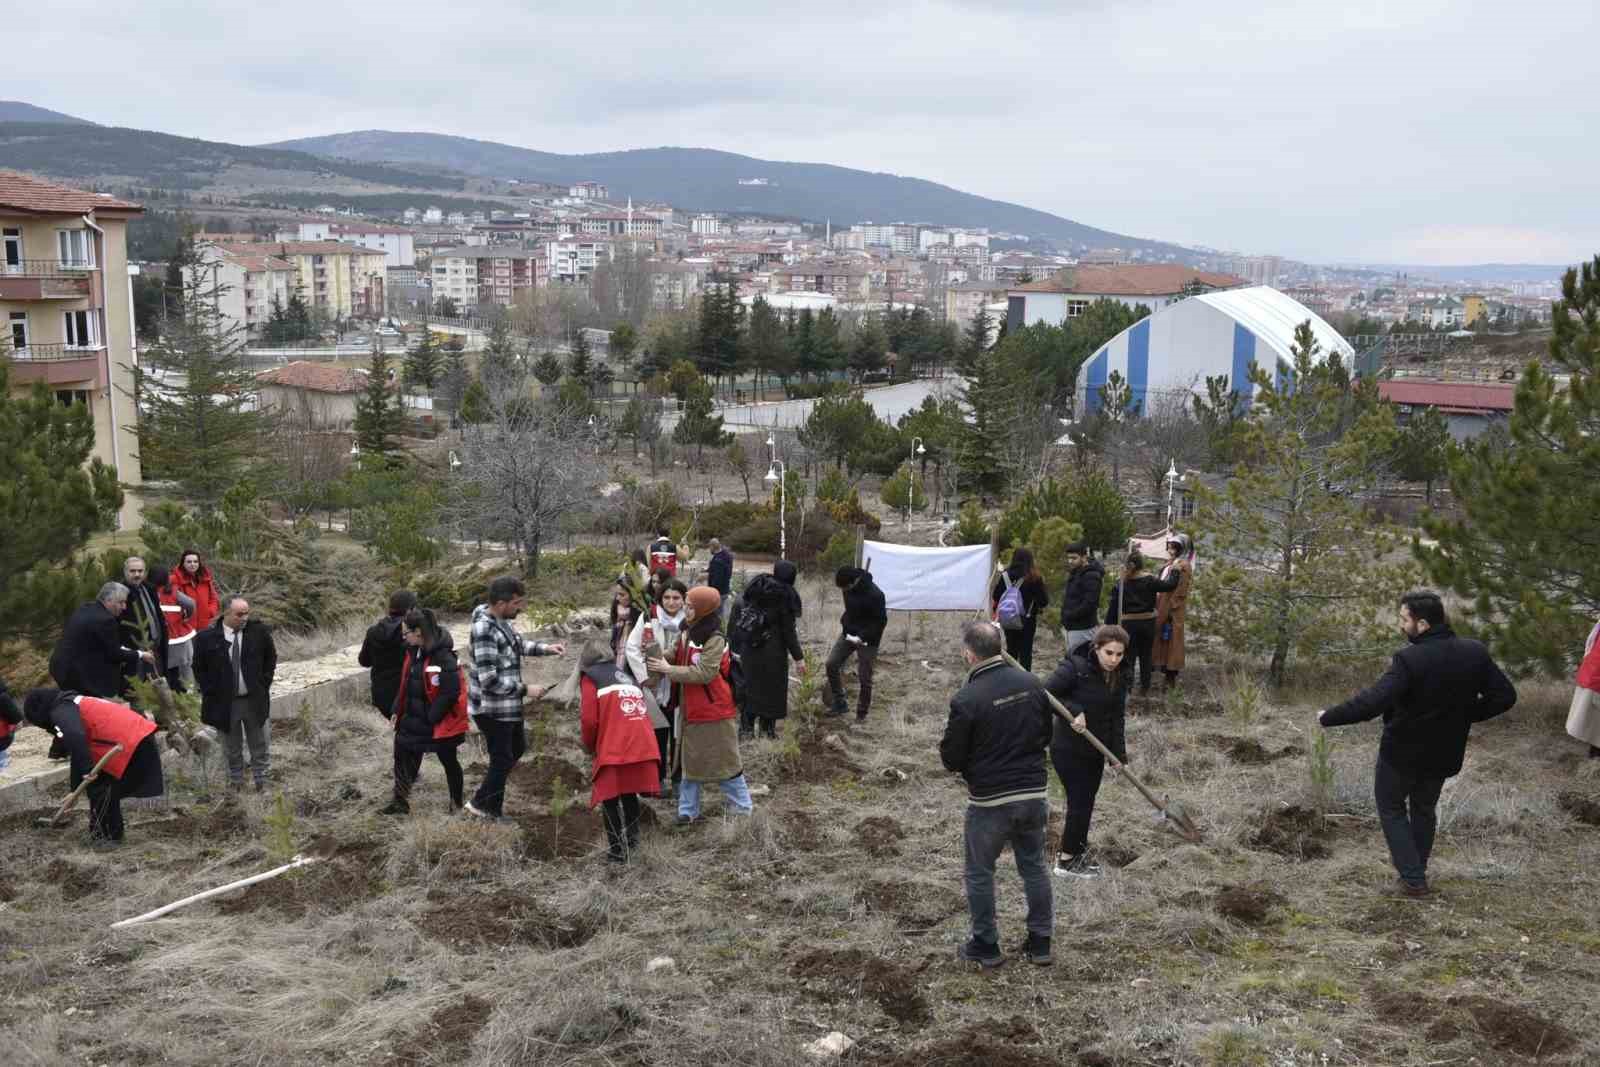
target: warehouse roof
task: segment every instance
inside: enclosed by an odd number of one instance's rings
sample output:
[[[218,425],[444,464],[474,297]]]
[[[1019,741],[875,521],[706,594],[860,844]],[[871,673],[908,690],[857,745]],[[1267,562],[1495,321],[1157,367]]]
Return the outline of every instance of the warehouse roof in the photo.
[[[1284,360],[1291,362],[1295,328],[1309,319],[1323,358],[1338,352],[1348,368],[1355,356],[1354,347],[1328,323],[1304,305],[1278,290],[1268,286],[1255,286],[1202,294],[1189,298],[1206,304],[1226,314],[1247,328]]]

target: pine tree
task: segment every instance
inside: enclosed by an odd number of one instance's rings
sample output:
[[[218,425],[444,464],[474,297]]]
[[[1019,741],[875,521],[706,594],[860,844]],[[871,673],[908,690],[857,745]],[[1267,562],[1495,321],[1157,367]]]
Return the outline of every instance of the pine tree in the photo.
[[[470,371],[466,361],[464,345],[459,342],[459,338],[452,337],[443,347],[443,368],[440,379],[440,388],[438,394],[449,407],[453,414],[459,414],[464,396],[471,380]]]
[[[217,307],[226,287],[213,285],[210,272],[198,268],[190,273],[179,314],[168,318],[159,342],[145,350],[133,376],[140,415],[137,431],[139,457],[146,480],[174,482],[180,496],[206,513],[214,508],[228,488],[243,478],[265,452],[262,445],[275,419],[271,412],[260,408],[257,378],[243,363],[244,328],[226,325]]]
[[[401,399],[390,380],[391,373],[389,355],[375,346],[370,359],[366,388],[362,396],[357,399],[354,430],[363,465],[373,464],[386,467],[398,466],[401,461],[401,447],[395,439],[404,429],[405,415]]]
[[[403,379],[408,386],[425,388],[431,392],[442,377],[444,360],[432,330],[424,328],[419,343],[405,355],[403,362]]]
[[[1282,684],[1293,655],[1370,655],[1392,643],[1392,603],[1410,579],[1407,569],[1389,562],[1399,542],[1395,532],[1373,516],[1361,503],[1383,479],[1396,435],[1392,411],[1385,405],[1368,405],[1348,431],[1340,434],[1339,423],[1349,409],[1351,387],[1335,356],[1321,361],[1309,320],[1296,329],[1292,363],[1287,369],[1252,367],[1253,397],[1249,416],[1240,429],[1240,458],[1224,490],[1200,486],[1199,531],[1213,562],[1199,573],[1197,626],[1216,634],[1230,649],[1267,656],[1271,683]]]
[[[1012,382],[992,352],[982,353],[974,362],[968,383],[962,391],[961,400],[973,415],[964,432],[962,482],[993,496],[1005,496],[1008,488],[1005,470],[996,445],[1006,432],[1012,405]]]
[[[1600,512],[1600,263],[1600,256],[1566,273],[1552,320],[1551,359],[1571,379],[1564,393],[1540,364],[1531,361],[1518,385],[1507,435],[1484,436],[1461,447],[1449,461],[1449,483],[1460,518],[1426,517],[1423,528],[1438,546],[1415,549],[1432,579],[1470,601],[1469,622],[1510,666],[1540,668],[1556,676],[1567,671],[1582,651],[1584,635],[1600,610],[1600,551],[1596,551],[1595,519]]]
[[[883,368],[887,354],[887,342],[883,332],[876,322],[870,320],[863,323],[856,332],[850,347],[848,366],[858,382],[868,373]]]
[[[967,329],[957,359],[957,366],[962,374],[970,374],[978,358],[990,348],[990,334],[993,328],[993,322],[984,307],[980,306]]]
[[[790,371],[783,325],[776,312],[763,297],[757,296],[748,313],[745,340],[743,346],[755,375],[755,386],[758,396],[765,380],[773,376],[786,378]]]
[[[544,386],[553,386],[561,379],[563,372],[561,360],[554,352],[545,352],[535,360],[531,370],[535,378]]]
[[[517,374],[519,360],[515,341],[509,323],[503,318],[492,323],[480,360],[480,377],[489,383],[496,385],[511,381]],[[451,337],[451,344],[458,339]]]
[[[592,349],[585,330],[579,328],[573,332],[567,366],[567,373],[574,379],[586,383],[592,374]]]
[[[695,445],[697,462],[703,462],[703,448],[708,445],[716,448],[724,447],[733,440],[733,435],[724,431],[722,416],[714,414],[713,394],[710,386],[702,381],[689,390],[685,400],[683,412],[673,434],[673,439],[678,445]]]
[[[95,443],[94,419],[84,404],[61,405],[42,382],[17,395],[10,389],[10,354],[0,350],[0,453],[6,457],[4,488],[0,490],[0,618],[6,619],[6,635],[47,646],[73,608],[93,593],[98,581],[94,566],[75,563],[75,555],[97,531],[111,529],[124,497],[113,470],[92,455]]]
[[[1427,503],[1431,506],[1435,482],[1447,472],[1452,439],[1447,418],[1434,407],[1424,407],[1413,412],[1397,436],[1394,460],[1396,474],[1405,480],[1424,483]]]

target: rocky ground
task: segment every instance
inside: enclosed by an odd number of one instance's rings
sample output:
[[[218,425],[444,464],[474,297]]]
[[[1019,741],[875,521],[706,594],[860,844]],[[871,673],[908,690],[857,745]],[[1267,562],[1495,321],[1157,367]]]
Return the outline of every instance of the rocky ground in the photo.
[[[621,871],[604,864],[573,710],[542,707],[530,723],[533,750],[511,786],[512,822],[490,827],[447,817],[442,773],[427,763],[410,818],[387,819],[388,730],[371,709],[347,707],[274,726],[282,795],[225,797],[174,766],[171,810],[134,812],[126,848],[91,853],[81,830],[36,831],[28,813],[0,822],[0,1021],[8,1063],[733,1064],[809,1063],[804,1047],[833,1030],[856,1042],[843,1062],[882,1065],[1588,1064],[1600,1057],[1590,1021],[1599,990],[1600,774],[1561,733],[1565,690],[1529,684],[1516,711],[1477,730],[1465,773],[1446,788],[1434,873],[1441,894],[1427,901],[1396,900],[1369,793],[1375,726],[1336,732],[1334,805],[1326,818],[1312,811],[1306,787],[1312,711],[1333,694],[1310,688],[1248,710],[1219,664],[1193,670],[1177,695],[1139,705],[1127,731],[1134,770],[1199,813],[1206,841],[1190,845],[1153,823],[1149,806],[1124,782],[1107,781],[1091,835],[1106,872],[1097,882],[1057,882],[1056,966],[970,973],[952,955],[967,931],[960,882],[962,786],[938,768],[936,748],[949,696],[961,679],[953,616],[895,616],[881,663],[878,708],[864,729],[821,724],[807,686],[781,740],[746,747],[753,783],[770,788],[750,820],[711,818],[686,832],[668,828],[670,809],[655,802],[638,861]],[[320,863],[118,933],[109,923],[274,865],[285,840]],[[809,588],[804,639],[818,669],[839,607]],[[1021,885],[1003,860],[999,886],[1004,944],[1021,938]],[[571,669],[569,661],[528,660],[530,681],[553,682]],[[1059,655],[1059,642],[1041,635],[1040,669]],[[481,774],[481,753],[468,747],[469,785]]]

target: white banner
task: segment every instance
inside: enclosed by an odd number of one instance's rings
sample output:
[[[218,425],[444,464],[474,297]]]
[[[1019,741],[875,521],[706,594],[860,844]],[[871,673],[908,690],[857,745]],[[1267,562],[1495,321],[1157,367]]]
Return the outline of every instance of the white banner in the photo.
[[[994,576],[990,548],[988,544],[957,547],[917,547],[870,541],[863,544],[863,566],[868,568],[876,585],[884,592],[888,608],[893,610],[976,611],[988,609],[990,586]]]

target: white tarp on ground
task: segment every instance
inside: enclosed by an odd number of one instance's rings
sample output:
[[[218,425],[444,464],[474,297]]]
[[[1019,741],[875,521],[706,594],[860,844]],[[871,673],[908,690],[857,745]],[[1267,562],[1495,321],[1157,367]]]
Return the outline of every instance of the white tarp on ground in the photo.
[[[863,565],[869,569],[875,582],[884,592],[890,610],[975,611],[988,609],[988,596],[993,573],[990,549],[988,544],[957,547],[918,547],[870,541],[863,543]]]

